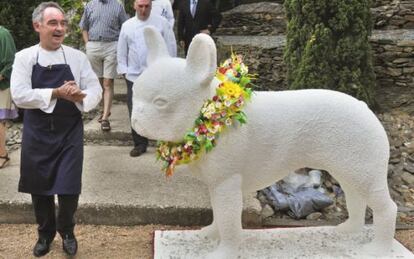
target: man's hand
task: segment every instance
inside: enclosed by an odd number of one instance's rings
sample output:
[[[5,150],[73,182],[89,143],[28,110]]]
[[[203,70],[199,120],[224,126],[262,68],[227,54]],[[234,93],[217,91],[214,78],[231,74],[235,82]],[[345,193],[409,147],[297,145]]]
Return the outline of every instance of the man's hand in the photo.
[[[73,102],[80,102],[85,98],[86,94],[83,93],[78,86],[77,86],[75,81],[66,81],[63,85],[59,87],[54,89],[52,93],[52,97],[65,99],[66,100]]]

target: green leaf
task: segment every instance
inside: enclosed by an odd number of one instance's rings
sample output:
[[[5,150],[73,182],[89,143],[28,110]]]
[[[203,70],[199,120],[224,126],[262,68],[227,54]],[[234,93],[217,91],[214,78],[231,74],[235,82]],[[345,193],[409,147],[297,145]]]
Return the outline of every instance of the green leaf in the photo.
[[[249,78],[245,77],[241,77],[240,82],[240,86],[243,87],[247,87],[245,86],[251,82],[251,80]]]
[[[241,123],[241,124],[245,124],[247,121],[247,117],[244,112],[241,111],[237,113],[235,117],[235,119]]]
[[[211,141],[207,139],[205,143],[205,148],[206,152],[208,152],[212,150],[214,146],[213,145]]]

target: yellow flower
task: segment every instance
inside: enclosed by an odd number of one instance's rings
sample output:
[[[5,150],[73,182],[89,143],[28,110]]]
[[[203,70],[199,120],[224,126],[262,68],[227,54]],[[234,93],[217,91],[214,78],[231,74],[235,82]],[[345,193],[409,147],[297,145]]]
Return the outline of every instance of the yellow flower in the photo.
[[[232,82],[228,81],[228,82],[223,83],[223,89],[225,94],[231,97],[233,97],[237,98],[242,94],[242,90],[239,85],[236,84]]]

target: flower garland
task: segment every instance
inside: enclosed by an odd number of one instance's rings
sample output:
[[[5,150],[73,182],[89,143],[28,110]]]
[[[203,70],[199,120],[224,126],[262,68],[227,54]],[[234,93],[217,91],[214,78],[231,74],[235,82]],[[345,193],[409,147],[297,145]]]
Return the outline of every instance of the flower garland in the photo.
[[[216,145],[217,140],[220,134],[226,127],[231,126],[236,120],[241,124],[246,123],[247,119],[245,114],[242,110],[246,101],[250,100],[252,91],[249,87],[252,78],[248,73],[248,68],[242,61],[242,56],[233,54],[216,70],[216,78],[221,82],[216,89],[216,95],[211,99],[205,101],[200,111],[199,117],[195,120],[194,127],[186,133],[182,141],[178,143],[161,141],[157,142],[157,159],[164,161],[163,169],[167,176],[173,176],[175,165],[187,164],[198,159],[204,149],[207,152],[211,151]]]

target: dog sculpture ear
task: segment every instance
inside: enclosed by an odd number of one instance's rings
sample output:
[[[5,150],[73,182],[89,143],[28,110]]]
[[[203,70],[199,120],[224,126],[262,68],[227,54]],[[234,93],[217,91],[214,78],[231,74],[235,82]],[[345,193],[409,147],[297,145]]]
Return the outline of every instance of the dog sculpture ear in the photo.
[[[168,52],[166,44],[162,36],[158,30],[154,27],[152,26],[148,26],[144,28],[144,36],[148,51],[147,60],[147,64],[149,65],[158,59],[164,57],[168,57],[170,56]]]
[[[193,79],[194,78],[202,85],[209,84],[212,79],[214,78],[217,66],[216,47],[214,42],[212,38],[206,34],[200,33],[193,38],[188,51],[186,69],[187,72],[193,75]]]

